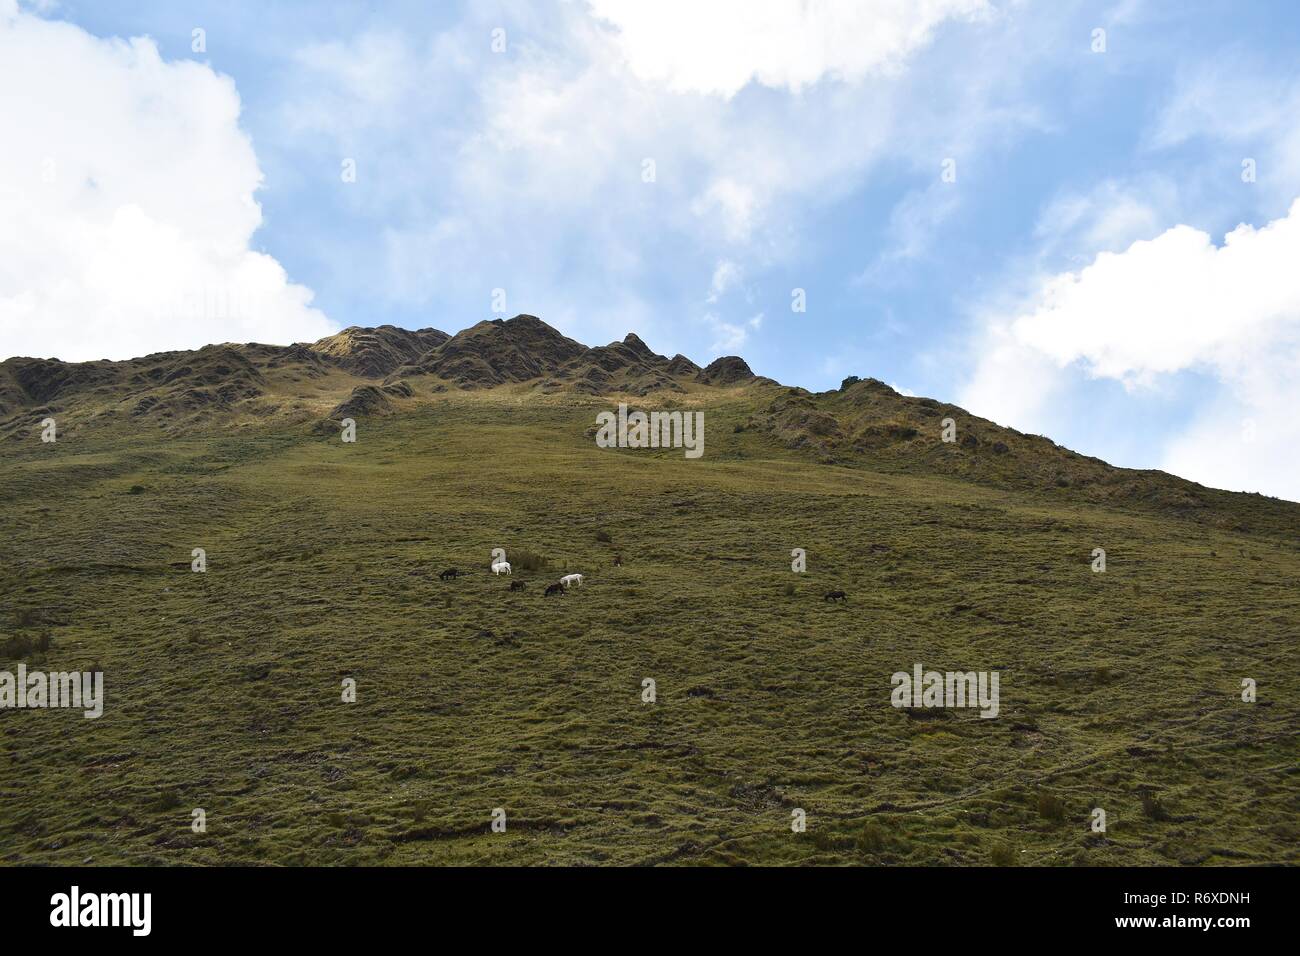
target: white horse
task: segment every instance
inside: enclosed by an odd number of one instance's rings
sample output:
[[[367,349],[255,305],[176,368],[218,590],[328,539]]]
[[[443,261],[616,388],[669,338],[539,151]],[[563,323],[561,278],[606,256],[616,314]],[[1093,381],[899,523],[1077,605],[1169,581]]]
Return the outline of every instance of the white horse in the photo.
[[[583,575],[579,573],[575,573],[561,577],[560,582],[566,589],[572,586],[582,586]]]
[[[508,575],[512,575],[512,569],[510,563],[503,561],[501,561],[491,566],[492,571],[498,576],[503,572]]]

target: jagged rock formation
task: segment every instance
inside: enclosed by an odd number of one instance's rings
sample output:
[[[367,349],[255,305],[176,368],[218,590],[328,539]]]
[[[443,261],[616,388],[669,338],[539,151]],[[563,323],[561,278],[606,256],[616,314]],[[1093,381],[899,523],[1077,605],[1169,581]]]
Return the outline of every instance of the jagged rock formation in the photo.
[[[651,351],[637,335],[630,333],[622,341],[589,349],[560,369],[554,379],[560,382],[573,382],[576,389],[595,394],[614,391],[643,396],[657,390],[681,392],[686,390],[676,378],[681,375],[670,370],[670,360]]]
[[[402,379],[424,374],[451,381],[465,388],[488,387],[540,378],[586,351],[586,347],[562,334],[534,316],[521,315],[507,321],[499,319],[481,322],[451,337],[415,362],[397,370],[395,377]]]
[[[266,369],[290,366],[303,375],[318,374],[319,357],[288,347],[224,344],[207,346],[191,352],[165,352],[120,362],[65,363],[55,359],[12,358],[0,364],[0,434],[14,431],[15,419],[29,418],[38,413],[56,415],[71,407],[93,409],[95,417],[176,417],[213,409],[227,410],[245,400],[262,396],[267,388]]]
[[[687,384],[698,379],[699,367],[680,354],[671,359],[653,352],[635,333],[629,333],[622,341],[589,348],[565,336],[535,316],[520,315],[508,320],[484,321],[449,338],[415,362],[396,369],[388,381],[415,379],[425,375],[467,390],[535,381],[546,392],[569,389],[590,394],[622,393],[641,396],[657,391],[685,392]],[[741,359],[724,359],[725,369],[707,384],[726,385],[755,379]],[[745,374],[735,372],[736,361]]]
[[[928,476],[943,475],[1011,489],[1025,489],[1159,511],[1241,530],[1294,523],[1295,505],[1258,496],[1215,491],[1160,472],[1122,469],[1066,449],[1044,437],[1022,434],[933,399],[903,396],[879,380],[849,376],[838,389],[816,394],[756,376],[740,356],[721,356],[702,369],[679,353],[670,359],[654,352],[635,334],[593,349],[567,337],[533,315],[481,322],[451,337],[435,329],[349,328],[310,345],[220,344],[126,360],[67,363],[56,359],[12,358],[0,363],[0,438],[29,441],[47,415],[57,419],[61,439],[100,427],[134,431],[149,427],[173,434],[260,423],[317,426],[342,419],[400,414],[442,394],[509,387],[522,396],[558,394],[647,397],[647,406],[683,399],[706,406],[722,398],[742,418],[731,425],[735,440],[753,450],[781,448],[815,456],[821,462]],[[946,420],[951,420],[953,441],[942,439]]]
[[[725,356],[715,360],[696,375],[695,380],[703,384],[714,385],[730,385],[755,379],[755,377],[746,362],[738,356]]]
[[[414,393],[407,384],[399,382],[391,385],[379,386],[369,384],[355,387],[348,399],[336,406],[329,415],[331,419],[355,418],[360,417],[392,414],[397,409],[393,399],[410,398]]]
[[[386,325],[375,328],[350,327],[316,342],[279,346],[256,343],[211,345],[192,351],[163,352],[124,361],[63,362],[57,359],[12,358],[0,363],[0,436],[26,437],[40,417],[74,412],[61,427],[66,435],[92,423],[145,422],[173,432],[199,427],[210,419],[338,418],[391,413],[408,399],[454,388],[468,390],[532,383],[542,393],[567,390],[588,394],[618,393],[643,396],[660,391],[682,393],[696,380],[700,368],[681,354],[670,359],[655,353],[631,332],[621,342],[590,348],[565,336],[533,315],[481,322],[452,336],[431,327],[412,331]],[[714,376],[714,385],[753,381],[752,374],[735,374],[728,363],[728,373]]]
[[[449,340],[448,334],[433,328],[410,331],[390,325],[382,325],[375,328],[349,327],[333,335],[321,339],[309,346],[312,351],[332,358],[342,367],[358,375],[369,378],[384,378],[402,366],[417,362],[424,354]]]

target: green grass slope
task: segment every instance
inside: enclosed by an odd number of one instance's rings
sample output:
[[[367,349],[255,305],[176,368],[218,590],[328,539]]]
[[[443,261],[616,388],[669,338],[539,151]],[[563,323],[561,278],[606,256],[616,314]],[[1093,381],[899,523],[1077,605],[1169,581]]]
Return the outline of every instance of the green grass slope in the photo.
[[[1114,865],[1300,862],[1297,636],[1300,560],[1294,536],[1262,534],[927,472],[872,469],[869,458],[827,465],[751,426],[759,407],[742,391],[707,406],[705,457],[687,461],[680,451],[599,450],[585,432],[610,400],[503,390],[442,395],[397,415],[360,420],[355,445],[300,425],[231,429],[173,438],[107,426],[52,445],[9,441],[0,460],[0,668],[103,669],[108,703],[99,721],[72,711],[0,710],[0,860],[12,864],[956,864]],[[920,662],[928,669],[1001,671],[1001,716],[985,721],[974,710],[913,713],[890,707],[890,675]],[[486,567],[493,547],[505,548],[527,589],[514,593]],[[542,598],[544,584],[575,570],[587,584],[561,598]],[[1243,677],[1258,680],[1259,702],[1240,701]],[[808,573],[789,570],[794,547],[808,550]],[[1107,810],[1108,832],[1089,831],[1092,808]],[[1092,548],[1107,549],[1107,573],[1090,571]],[[208,572],[189,570],[194,547],[207,549]],[[490,832],[493,808],[507,811],[506,833]],[[190,830],[192,809],[207,811],[207,833]],[[357,680],[357,703],[341,702],[343,679]],[[644,678],[657,681],[657,703],[641,703]],[[791,832],[793,809],[807,811],[807,832]],[[450,565],[473,573],[453,582],[436,577]],[[546,570],[525,570],[530,554],[550,560]],[[849,593],[843,605],[821,600],[831,588]]]

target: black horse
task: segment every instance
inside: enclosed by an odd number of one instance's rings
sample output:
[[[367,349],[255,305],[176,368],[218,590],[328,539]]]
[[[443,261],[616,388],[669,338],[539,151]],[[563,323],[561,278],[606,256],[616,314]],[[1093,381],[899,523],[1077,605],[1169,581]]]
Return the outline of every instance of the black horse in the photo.
[[[836,600],[846,601],[846,595],[844,591],[840,590],[836,590],[829,592],[825,595],[824,600],[832,602]]]
[[[439,578],[444,581],[456,578],[464,574],[456,568],[450,568],[439,573]]]
[[[546,587],[544,594],[544,597],[548,597],[554,594],[558,594],[562,595],[566,592],[564,587],[561,583],[557,582]]]
[[[524,581],[516,580],[511,582],[509,589],[511,591],[522,591],[526,586]]]

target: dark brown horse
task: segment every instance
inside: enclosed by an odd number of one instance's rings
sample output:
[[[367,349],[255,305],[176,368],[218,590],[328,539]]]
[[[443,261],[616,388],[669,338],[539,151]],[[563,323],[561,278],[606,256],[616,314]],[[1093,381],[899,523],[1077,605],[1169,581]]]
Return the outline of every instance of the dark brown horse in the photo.
[[[565,589],[563,585],[557,582],[548,586],[545,590],[544,597],[548,597],[554,594],[564,595]]]
[[[509,589],[511,591],[522,591],[525,587],[525,581],[516,580],[511,582]]]
[[[842,601],[846,601],[846,595],[844,591],[840,590],[836,590],[829,592],[825,595],[824,600],[827,601],[832,602],[836,600]]]
[[[464,574],[455,568],[450,568],[445,570],[439,574],[439,578],[445,581],[449,579],[453,579]]]

